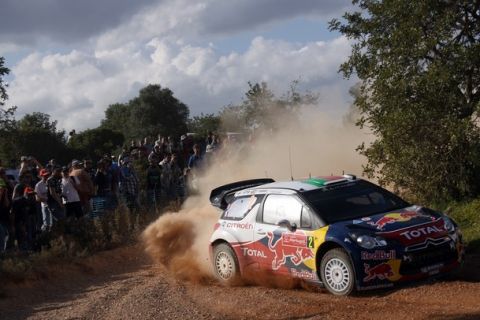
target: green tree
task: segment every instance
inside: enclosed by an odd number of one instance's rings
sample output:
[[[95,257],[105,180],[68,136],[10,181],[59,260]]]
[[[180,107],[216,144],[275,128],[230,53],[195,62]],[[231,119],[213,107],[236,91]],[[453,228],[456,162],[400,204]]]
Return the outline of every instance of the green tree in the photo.
[[[45,131],[49,133],[53,136],[56,136],[59,140],[64,139],[65,131],[57,131],[57,120],[50,121],[50,115],[44,113],[38,112],[32,112],[34,113],[24,115],[24,117],[18,121],[17,125],[19,130],[23,131],[34,130],[40,130]]]
[[[27,114],[21,119],[17,121],[16,128],[12,134],[15,140],[15,148],[14,153],[17,158],[22,155],[30,155],[36,157],[39,161],[44,162],[51,158],[55,158],[60,163],[66,163],[71,160],[72,155],[66,146],[65,131],[61,130],[57,130],[57,121],[51,121],[49,115],[41,112],[35,112],[30,114]]]
[[[222,121],[222,127],[227,131],[239,131],[251,129],[270,130],[276,130],[285,121],[296,121],[301,107],[305,105],[314,105],[317,101],[319,97],[309,92],[299,93],[297,87],[300,81],[296,80],[292,82],[288,91],[280,97],[276,97],[274,93],[268,88],[267,82],[257,83],[248,82],[248,89],[242,102],[240,105],[230,105],[223,108],[220,113]]]
[[[116,103],[111,105],[106,109],[105,114],[105,118],[101,122],[101,127],[103,128],[112,130],[120,132],[126,137],[131,137],[130,126],[131,120],[130,122],[131,114],[131,108],[129,104]]]
[[[140,90],[139,96],[129,102],[131,109],[131,131],[133,136],[139,138],[147,136],[154,136],[158,134],[179,136],[187,131],[187,122],[189,114],[189,108],[175,97],[170,89],[161,87],[160,85],[150,85]]]
[[[271,123],[271,116],[277,106],[274,100],[274,94],[268,87],[266,82],[252,84],[251,82],[248,82],[249,90],[245,93],[245,97],[243,101],[243,105],[246,123],[249,127],[259,127],[266,126],[270,127],[274,124]]]
[[[362,11],[344,13],[343,20],[333,19],[329,29],[339,31],[353,41],[351,56],[340,68],[346,78],[356,74],[361,81],[360,91],[354,101],[361,113],[359,126],[368,126],[377,137],[373,144],[360,146],[360,150],[369,160],[364,170],[369,178],[376,177],[383,183],[411,193],[424,200],[432,200],[463,197],[478,194],[480,189],[480,137],[478,123],[478,116],[480,96],[480,1],[453,1],[353,0]]]
[[[0,57],[0,141],[3,141],[0,145],[0,159],[13,160],[13,155],[15,144],[15,140],[12,134],[16,127],[16,123],[14,115],[16,111],[16,107],[3,108],[8,97],[6,89],[7,85],[5,83],[3,78],[9,74],[10,70],[4,65],[5,61],[4,57]]]
[[[4,103],[8,98],[8,96],[6,90],[6,85],[3,79],[4,76],[8,75],[10,71],[9,68],[5,67],[4,64],[5,60],[4,57],[0,57],[0,107],[4,105]]]
[[[74,135],[69,142],[69,147],[73,149],[76,155],[93,159],[99,159],[105,154],[110,153],[123,145],[124,141],[124,137],[122,133],[108,129],[99,127],[101,128],[89,129]]]
[[[189,114],[189,110],[187,106],[176,98],[171,90],[167,88],[163,88],[159,85],[149,85],[139,91],[139,96],[131,100],[126,104],[114,104],[109,106],[105,112],[105,118],[102,122],[101,127],[121,132],[126,139],[139,139],[148,136],[155,136],[159,133],[163,135],[179,135],[184,134],[187,130],[187,122]]]
[[[215,132],[219,130],[220,126],[220,117],[213,114],[204,114],[202,112],[200,116],[195,116],[188,120],[187,126],[189,132],[193,132],[205,136],[210,132]]]
[[[11,107],[7,109],[0,108],[0,141],[3,141],[0,144],[0,159],[7,160],[10,162],[14,162],[16,157],[15,154],[16,142],[14,133],[16,129],[16,122],[14,117],[16,109],[16,107]]]

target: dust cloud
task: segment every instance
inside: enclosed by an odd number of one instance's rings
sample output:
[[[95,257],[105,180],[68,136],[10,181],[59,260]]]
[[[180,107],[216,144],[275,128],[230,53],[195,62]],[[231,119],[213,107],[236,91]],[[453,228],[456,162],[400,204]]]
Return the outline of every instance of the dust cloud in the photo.
[[[314,108],[305,107],[298,121],[278,120],[279,130],[274,134],[266,132],[242,143],[231,143],[226,146],[211,159],[209,169],[195,180],[200,194],[187,199],[179,212],[167,212],[145,229],[142,235],[146,250],[153,260],[166,268],[178,278],[198,282],[202,282],[214,277],[209,255],[209,238],[221,213],[218,209],[209,204],[209,191],[218,186],[240,180],[269,177],[277,181],[289,180],[291,175],[296,179],[325,175],[337,175],[343,172],[361,175],[361,166],[364,160],[355,150],[358,145],[371,139],[371,135],[344,121],[332,119]]]

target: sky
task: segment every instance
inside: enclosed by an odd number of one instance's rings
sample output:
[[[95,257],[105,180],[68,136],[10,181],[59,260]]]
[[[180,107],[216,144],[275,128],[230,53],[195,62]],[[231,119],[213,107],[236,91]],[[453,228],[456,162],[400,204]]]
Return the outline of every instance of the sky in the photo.
[[[300,80],[299,89],[313,91],[319,95],[319,108],[332,115],[339,116],[346,112],[351,101],[348,91],[355,80],[346,80],[338,72],[339,65],[347,59],[352,44],[338,33],[328,31],[328,21],[351,9],[350,1],[342,0],[114,0],[0,0],[0,56],[4,56],[11,73],[7,76],[9,100],[6,105],[17,105],[17,119],[26,113],[43,112],[51,115],[61,129],[78,131],[98,126],[109,104],[127,102],[138,94],[139,90],[149,84],[159,84],[172,90],[177,98],[189,106],[191,115],[218,112],[224,106],[241,102],[250,82],[265,81],[278,96],[287,91],[292,81]]]

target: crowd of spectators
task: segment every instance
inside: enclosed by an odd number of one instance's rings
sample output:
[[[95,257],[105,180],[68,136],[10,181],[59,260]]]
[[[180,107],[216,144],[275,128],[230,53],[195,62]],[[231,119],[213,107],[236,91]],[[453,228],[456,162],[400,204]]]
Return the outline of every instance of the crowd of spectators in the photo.
[[[62,166],[52,159],[44,165],[31,156],[22,156],[18,170],[18,178],[7,177],[6,171],[0,163],[0,254],[9,251],[31,251],[37,249],[35,239],[42,233],[49,232],[54,224],[63,220],[94,218],[108,211],[113,210],[123,203],[133,215],[142,207],[152,210],[157,209],[161,203],[172,201],[182,202],[189,192],[190,182],[197,172],[206,166],[207,159],[220,148],[216,134],[209,133],[206,139],[195,140],[191,135],[182,135],[177,141],[172,137],[159,136],[154,142],[147,138],[140,140],[132,140],[128,146],[124,147],[118,156],[107,154],[95,162],[91,159],[73,160]]]

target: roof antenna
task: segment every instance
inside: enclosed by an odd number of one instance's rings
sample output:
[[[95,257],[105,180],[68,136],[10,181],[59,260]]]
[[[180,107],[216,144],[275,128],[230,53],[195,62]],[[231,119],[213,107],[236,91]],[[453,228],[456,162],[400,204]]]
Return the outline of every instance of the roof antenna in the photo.
[[[345,175],[345,171],[343,169],[342,171],[342,175]]]
[[[291,157],[291,149],[289,144],[289,162],[290,166],[291,180],[292,181],[294,180],[293,177],[292,160]]]
[[[311,173],[309,171],[309,177],[311,180]]]

